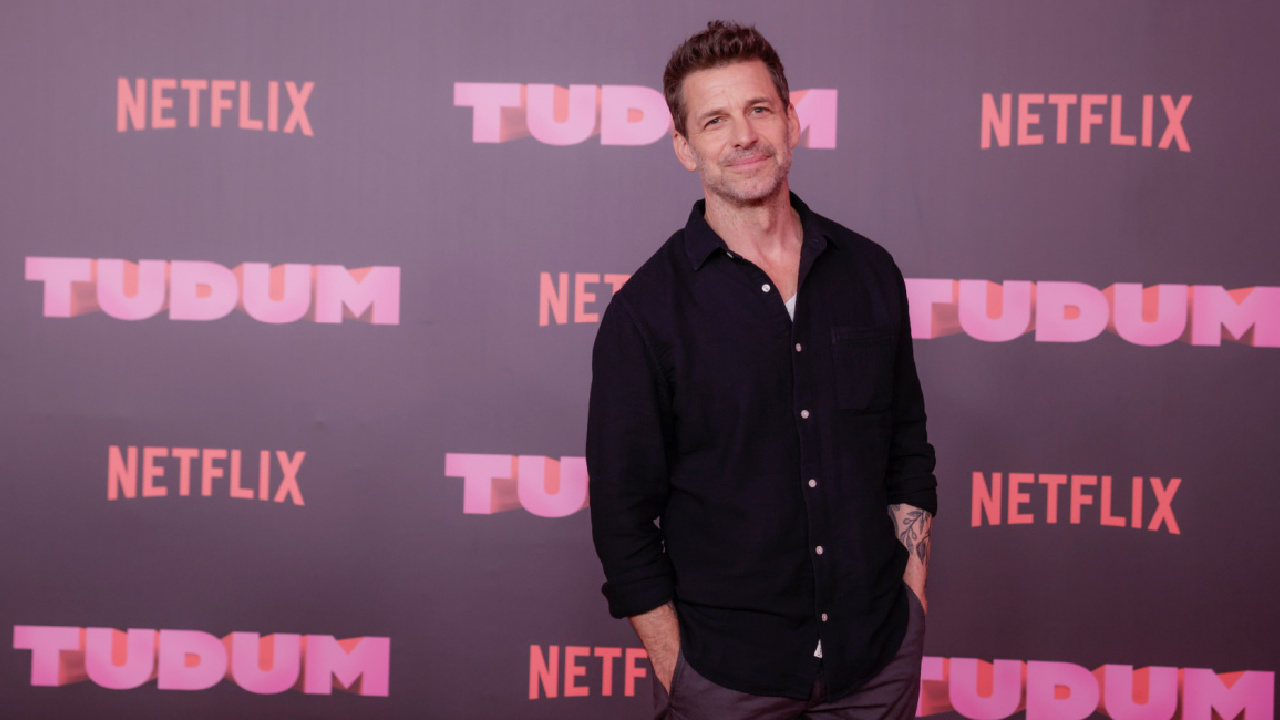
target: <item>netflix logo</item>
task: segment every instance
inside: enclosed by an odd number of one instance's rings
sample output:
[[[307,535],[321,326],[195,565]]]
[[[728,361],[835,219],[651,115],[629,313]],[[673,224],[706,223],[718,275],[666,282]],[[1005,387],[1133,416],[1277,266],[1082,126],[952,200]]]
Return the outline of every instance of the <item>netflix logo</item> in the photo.
[[[151,78],[137,78],[131,81],[121,76],[117,81],[117,132],[176,128],[180,118],[184,117],[186,128],[200,128],[204,124],[212,128],[232,127],[243,130],[275,132],[315,136],[305,107],[314,89],[314,82],[268,81],[264,92],[260,81],[256,91],[251,80]],[[282,109],[288,112],[281,124]]]
[[[1058,145],[1074,144],[1087,145],[1094,143],[1133,147],[1168,149],[1175,146],[1180,152],[1190,152],[1191,148],[1182,122],[1192,100],[1192,95],[1158,95],[1160,114],[1156,113],[1156,94],[1127,98],[1119,94],[1025,93],[1010,94],[983,93],[981,103],[981,149],[991,148],[993,137],[998,147],[1044,145],[1047,141],[1042,122],[1051,122],[1053,142]],[[1094,127],[1107,125],[1095,138]],[[1160,129],[1159,142],[1155,143],[1156,129]]]
[[[617,695],[632,697],[636,695],[636,681],[648,675],[647,652],[642,648],[629,647],[549,646],[531,645],[530,650],[529,673],[529,700],[599,696],[606,697]]]
[[[151,446],[122,448],[112,444],[107,450],[108,500],[166,497],[170,495],[212,497],[216,484],[219,494],[234,498],[306,505],[298,483],[299,470],[306,456],[305,451],[261,450],[255,460],[252,453],[248,453],[250,470],[243,471],[245,453],[238,449],[163,447]]]
[[[1166,482],[1158,477],[1133,476],[1126,489],[1124,481],[1114,482],[1110,475],[1039,473],[991,473],[973,472],[971,527],[1001,525],[1057,524],[1061,521],[1072,525],[1093,524],[1110,527],[1128,528],[1179,535],[1180,531],[1173,508],[1173,500],[1182,483],[1182,478],[1173,477]],[[1127,512],[1121,509],[1127,495]]]

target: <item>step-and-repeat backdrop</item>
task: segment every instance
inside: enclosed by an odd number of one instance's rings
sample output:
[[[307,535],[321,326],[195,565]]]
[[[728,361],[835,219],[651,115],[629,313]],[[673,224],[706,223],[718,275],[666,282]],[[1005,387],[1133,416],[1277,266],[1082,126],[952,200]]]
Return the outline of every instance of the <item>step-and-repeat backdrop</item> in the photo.
[[[1278,562],[1280,339],[1278,8],[1265,2],[374,2],[97,3],[11,2],[0,11],[0,305],[0,572],[0,716],[18,718],[645,718],[652,673],[627,623],[608,618],[589,532],[583,444],[591,343],[610,296],[685,218],[701,187],[674,159],[659,78],[670,50],[713,17],[756,23],[782,53],[803,129],[791,187],[816,210],[881,242],[904,268],[940,481],[921,716],[1063,720],[1272,720],[1280,644]]]

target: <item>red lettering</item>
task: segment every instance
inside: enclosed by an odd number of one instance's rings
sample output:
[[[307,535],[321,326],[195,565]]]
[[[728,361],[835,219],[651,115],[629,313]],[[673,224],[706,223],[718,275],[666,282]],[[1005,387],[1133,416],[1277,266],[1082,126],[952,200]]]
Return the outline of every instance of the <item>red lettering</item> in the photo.
[[[1076,94],[1050,94],[1048,97],[1049,103],[1055,105],[1057,109],[1056,124],[1056,143],[1060,145],[1067,143],[1068,131],[1068,110],[1069,106],[1076,104],[1078,97]]]
[[[539,699],[539,688],[545,698],[556,698],[558,691],[559,655],[559,646],[554,645],[549,648],[549,659],[543,655],[541,646],[530,645],[529,699]]]
[[[647,660],[647,652],[642,648],[626,648],[625,653],[624,684],[624,696],[632,698],[635,694],[635,680],[647,676],[647,670],[636,663],[641,660]]]
[[[1007,521],[1009,525],[1022,524],[1031,524],[1034,519],[1033,514],[1020,512],[1020,508],[1029,502],[1030,498],[1028,493],[1018,491],[1022,484],[1030,484],[1035,482],[1035,475],[1027,473],[1008,473],[1008,506]]]
[[[285,86],[292,105],[291,111],[283,129],[283,133],[292,133],[295,128],[300,128],[304,136],[314,136],[306,111],[305,106],[314,88],[314,82],[305,82],[300,91],[292,81],[286,81]]]
[[[1092,496],[1084,494],[1083,487],[1088,486],[1093,486],[1097,484],[1097,475],[1072,475],[1070,479],[1071,483],[1071,494],[1070,520],[1071,524],[1080,524],[1080,510],[1082,505],[1090,505],[1094,502]]]
[[[1039,474],[1039,482],[1047,486],[1047,523],[1056,525],[1058,516],[1058,508],[1059,490],[1067,481],[1067,476],[1062,474]]]
[[[1132,146],[1136,144],[1136,138],[1132,135],[1126,135],[1122,133],[1121,125],[1122,121],[1122,96],[1114,93],[1111,97],[1111,124],[1110,122],[1111,133],[1110,140],[1112,145]]]
[[[1001,94],[1001,108],[997,110],[994,97],[991,93],[984,93],[982,97],[981,114],[981,147],[985,149],[991,146],[991,137],[994,133],[997,144],[1001,147],[1009,146],[1011,125],[1013,117],[1012,110],[1012,96],[1008,93]]]
[[[1112,478],[1108,474],[1101,477],[1101,501],[1100,514],[1101,524],[1105,526],[1119,527],[1123,527],[1127,524],[1123,517],[1112,515],[1111,511],[1112,507]]]
[[[201,79],[183,79],[180,83],[180,87],[188,92],[188,126],[192,128],[199,127],[199,119],[200,93],[208,88],[208,81]]]
[[[306,454],[303,450],[293,454],[292,458],[284,451],[276,451],[276,457],[281,466],[284,476],[274,498],[274,502],[283,503],[287,496],[295,505],[301,506],[306,505],[298,487],[296,474]]]
[[[613,695],[613,661],[622,656],[622,649],[614,647],[596,647],[593,653],[595,657],[602,658],[602,686],[601,695],[607,697]]]
[[[169,456],[167,448],[161,447],[143,447],[142,476],[142,497],[159,497],[167,495],[167,487],[154,485],[154,481],[164,475],[164,468],[155,464],[156,458]]]
[[[117,132],[124,132],[128,129],[141,130],[146,128],[145,110],[146,104],[146,91],[147,81],[143,78],[137,78],[132,88],[127,78],[119,77],[117,81]]]
[[[565,646],[564,697],[588,697],[590,688],[576,684],[576,679],[586,675],[587,668],[577,664],[580,658],[590,656],[592,648],[581,646]]]
[[[596,295],[585,290],[586,283],[596,284],[600,282],[600,275],[591,273],[578,273],[575,277],[574,290],[575,294],[574,303],[574,323],[591,322],[598,322],[599,318],[598,314],[593,312],[589,313],[585,310],[586,303],[595,301]]]
[[[551,273],[541,272],[539,304],[539,325],[546,327],[553,316],[557,325],[565,324],[568,320],[568,302],[570,289],[568,277],[569,273],[561,272],[558,276],[558,288],[551,278]]]
[[[1170,95],[1161,95],[1161,102],[1168,120],[1168,124],[1159,143],[1159,149],[1165,149],[1169,147],[1170,143],[1176,141],[1179,150],[1183,152],[1190,152],[1190,148],[1182,126],[1183,117],[1192,99],[1190,95],[1180,96],[1178,103],[1175,106]]]
[[[992,474],[992,483],[989,487],[982,472],[974,472],[972,478],[972,509],[971,526],[976,527],[981,526],[984,513],[988,525],[1000,525],[1000,519],[1002,474],[998,472]]]
[[[1175,535],[1180,534],[1180,529],[1176,522],[1171,505],[1173,497],[1181,483],[1181,478],[1171,478],[1167,489],[1158,477],[1150,478],[1153,491],[1158,505],[1152,517],[1150,524],[1147,529],[1151,531],[1158,531],[1162,523],[1168,527],[1168,532]]]
[[[172,457],[180,459],[179,492],[181,496],[190,496],[191,474],[191,461],[200,455],[200,450],[193,448],[173,448],[171,452]]]
[[[1038,145],[1043,144],[1044,139],[1042,134],[1033,134],[1029,132],[1030,126],[1040,123],[1040,114],[1030,112],[1030,106],[1044,104],[1046,97],[1042,94],[1019,94],[1018,106],[1017,145]]]
[[[1101,114],[1093,112],[1094,106],[1106,104],[1108,96],[1099,94],[1082,94],[1080,104],[1080,144],[1089,144],[1091,140],[1091,130],[1092,126],[1101,124],[1103,119]]]
[[[130,445],[127,450],[127,462],[122,454],[119,446],[113,445],[108,448],[108,500],[117,500],[121,493],[127,498],[135,498],[137,491],[137,470],[138,448]]]
[[[1150,477],[1150,485],[1157,504],[1155,511],[1144,524],[1144,495],[1147,479],[1142,476],[1132,477],[1130,517],[1116,513],[1113,479],[1111,475],[1040,473],[1007,473],[993,472],[989,478],[983,472],[973,472],[971,480],[971,527],[1000,526],[1002,507],[1006,512],[1004,525],[1027,525],[1037,523],[1039,496],[1028,492],[1024,486],[1035,483],[1045,487],[1043,523],[1057,525],[1063,504],[1062,493],[1064,486],[1070,486],[1067,502],[1068,522],[1072,525],[1081,525],[1084,506],[1099,505],[1098,524],[1107,527],[1128,527],[1155,532],[1164,529],[1175,536],[1181,533],[1172,505],[1173,499],[1181,485],[1181,478],[1171,478],[1167,485],[1158,477]]]

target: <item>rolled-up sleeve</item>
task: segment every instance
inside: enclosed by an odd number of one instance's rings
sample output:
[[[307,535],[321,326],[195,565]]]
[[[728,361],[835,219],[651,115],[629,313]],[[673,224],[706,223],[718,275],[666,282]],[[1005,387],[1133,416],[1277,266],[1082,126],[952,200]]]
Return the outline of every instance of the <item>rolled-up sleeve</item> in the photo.
[[[934,449],[927,439],[925,405],[914,359],[909,310],[904,281],[900,271],[894,266],[895,284],[898,295],[900,311],[898,341],[894,376],[893,425],[885,482],[889,504],[910,504],[936,515],[937,504]]]
[[[620,618],[642,614],[671,600],[674,593],[674,572],[664,549],[663,534],[657,522],[665,508],[669,492],[668,452],[673,425],[670,391],[654,349],[629,311],[617,296],[603,315],[594,346],[586,446],[586,457],[590,481],[590,506],[594,546],[603,566],[606,581],[603,587],[611,615]]]

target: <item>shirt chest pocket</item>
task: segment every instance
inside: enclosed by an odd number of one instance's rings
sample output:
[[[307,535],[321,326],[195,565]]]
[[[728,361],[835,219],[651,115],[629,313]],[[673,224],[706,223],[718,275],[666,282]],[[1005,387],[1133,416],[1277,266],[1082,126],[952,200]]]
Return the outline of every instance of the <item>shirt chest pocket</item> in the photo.
[[[831,331],[837,405],[839,409],[867,413],[887,410],[891,404],[895,345],[893,333],[887,326],[869,326],[865,327],[834,327]]]

